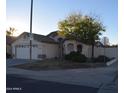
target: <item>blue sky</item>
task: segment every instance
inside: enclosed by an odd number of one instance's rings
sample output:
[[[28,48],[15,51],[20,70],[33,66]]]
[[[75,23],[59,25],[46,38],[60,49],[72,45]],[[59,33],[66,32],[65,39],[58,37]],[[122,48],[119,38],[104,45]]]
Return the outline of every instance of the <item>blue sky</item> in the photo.
[[[118,11],[117,0],[34,0],[33,17],[33,32],[36,33],[45,35],[53,31],[58,30],[58,26],[57,23],[61,20],[62,20],[71,13],[74,12],[80,12],[83,14],[90,14],[99,16],[101,20],[106,27],[106,32],[102,35],[109,37],[110,43],[116,44],[117,42],[118,36],[117,38],[118,30]],[[30,0],[7,0],[6,3],[7,3],[6,7],[7,11],[7,27],[11,26],[16,28],[19,34],[20,33],[24,31],[25,31],[29,32],[30,12]]]

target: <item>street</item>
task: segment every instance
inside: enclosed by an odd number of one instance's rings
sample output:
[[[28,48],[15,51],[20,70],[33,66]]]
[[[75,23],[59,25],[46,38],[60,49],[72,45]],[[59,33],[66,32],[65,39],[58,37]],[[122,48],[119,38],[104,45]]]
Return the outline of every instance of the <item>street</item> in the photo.
[[[98,89],[99,88],[94,88],[90,87],[82,86],[77,85],[65,84],[53,82],[51,82],[40,80],[29,79],[22,77],[18,75],[11,74],[7,74],[7,93],[97,93]]]

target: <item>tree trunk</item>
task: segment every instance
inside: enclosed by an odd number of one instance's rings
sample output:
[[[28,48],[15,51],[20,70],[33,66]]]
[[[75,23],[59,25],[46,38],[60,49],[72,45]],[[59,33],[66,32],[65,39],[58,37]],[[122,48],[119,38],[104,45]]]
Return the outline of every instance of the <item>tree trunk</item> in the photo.
[[[63,59],[63,43],[62,38],[59,38],[59,45],[60,51],[59,49],[60,55],[59,57],[61,62]]]
[[[91,57],[93,61],[94,58],[94,44],[92,44],[92,56]]]
[[[63,52],[62,41],[60,44],[60,60],[62,61],[63,56]]]

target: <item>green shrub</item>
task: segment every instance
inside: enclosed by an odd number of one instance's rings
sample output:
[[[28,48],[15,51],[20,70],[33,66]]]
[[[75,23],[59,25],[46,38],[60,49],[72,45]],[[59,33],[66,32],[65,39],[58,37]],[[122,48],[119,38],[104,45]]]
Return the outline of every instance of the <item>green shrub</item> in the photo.
[[[110,58],[103,55],[101,55],[96,58],[94,58],[94,62],[105,62],[110,61]]]
[[[69,54],[65,55],[65,59],[68,60],[76,62],[86,62],[87,58],[86,56],[81,54],[78,52],[72,52]]]
[[[11,54],[6,53],[6,58],[12,58]]]

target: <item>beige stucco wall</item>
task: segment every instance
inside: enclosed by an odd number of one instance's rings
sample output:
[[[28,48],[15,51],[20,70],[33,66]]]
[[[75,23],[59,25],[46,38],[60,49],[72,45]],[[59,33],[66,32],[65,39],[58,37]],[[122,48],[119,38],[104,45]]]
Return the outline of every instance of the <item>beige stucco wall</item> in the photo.
[[[38,46],[40,47],[42,51],[41,50],[42,54],[46,54],[47,56],[47,58],[51,58],[58,57],[59,53],[57,52],[59,52],[59,48],[58,44],[54,44],[46,43],[42,43]]]
[[[89,54],[90,51],[89,50],[90,46],[87,45],[77,41],[73,40],[66,40],[64,43],[64,47],[63,45],[64,49],[64,54],[69,54],[70,52],[67,47],[68,44],[71,43],[74,45],[74,51],[77,51],[77,45],[80,45],[78,44],[82,45],[82,54],[83,54],[88,57],[90,57],[90,52]]]
[[[64,42],[64,52],[65,54],[69,54],[70,52],[67,47],[68,44],[70,43],[74,44],[74,51],[77,51],[77,45],[80,44],[83,46],[82,49],[82,54],[83,54],[88,57],[91,58],[92,52],[92,46],[84,44],[80,42],[78,42],[74,40],[68,40]],[[118,48],[114,47],[116,48],[108,48],[98,47],[94,47],[94,57],[98,57],[100,55],[104,55],[110,58],[114,57],[118,59]]]
[[[105,48],[99,47],[95,47],[94,50],[94,56],[97,57],[100,55],[104,55],[110,58],[114,57],[118,59],[118,48],[117,47],[111,48]]]
[[[37,57],[39,56],[37,55],[44,55],[42,54],[46,55],[46,58],[51,58],[58,57],[58,44],[43,43],[35,41],[36,40],[32,40],[32,45],[38,45],[38,47],[34,48],[32,48],[32,59],[42,59]],[[12,52],[15,56],[15,46],[18,45],[29,45],[30,40],[29,39],[25,39],[21,38],[17,40],[12,44]],[[19,55],[23,56],[23,59],[25,54],[26,59],[29,59],[29,48],[24,48],[26,49],[21,50],[23,51],[19,50],[20,54]]]

